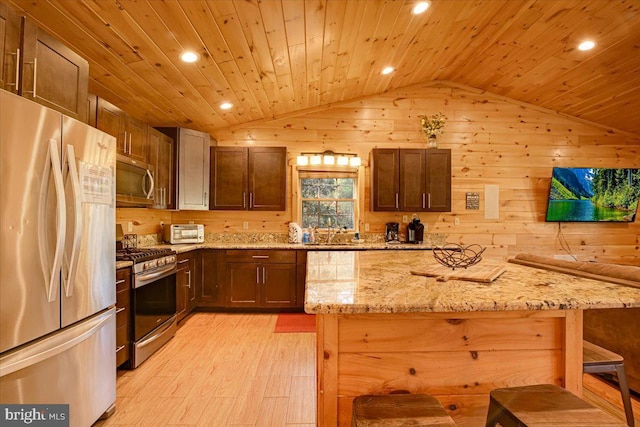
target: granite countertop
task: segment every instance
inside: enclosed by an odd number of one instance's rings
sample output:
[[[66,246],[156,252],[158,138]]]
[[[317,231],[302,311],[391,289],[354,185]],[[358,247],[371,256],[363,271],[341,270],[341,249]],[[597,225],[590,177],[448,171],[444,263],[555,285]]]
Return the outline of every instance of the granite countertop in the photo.
[[[293,243],[264,242],[211,243],[208,242],[196,244],[167,244],[147,246],[153,248],[169,248],[173,250],[177,253],[183,253],[199,249],[256,249],[254,250],[267,249],[296,250],[327,251],[333,251],[337,250],[350,251],[383,250],[430,250],[430,246],[423,244],[387,244],[383,242],[377,243],[367,243],[327,244],[291,244]]]
[[[450,312],[582,309],[640,307],[640,289],[533,268],[505,262],[506,271],[492,283],[481,283],[461,280],[437,281],[436,278],[412,275],[410,270],[421,270],[428,266],[438,266],[431,252],[387,251],[366,251],[362,252],[332,251],[326,252],[312,251],[307,254],[307,271],[305,301],[305,312],[320,314],[351,313]]]

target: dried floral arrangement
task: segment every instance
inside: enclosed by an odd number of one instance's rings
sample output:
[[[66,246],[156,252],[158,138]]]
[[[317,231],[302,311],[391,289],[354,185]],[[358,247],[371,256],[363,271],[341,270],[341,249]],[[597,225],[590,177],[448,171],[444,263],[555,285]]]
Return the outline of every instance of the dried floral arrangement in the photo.
[[[420,118],[422,131],[428,136],[437,135],[442,134],[445,123],[445,116],[440,112],[431,116],[426,115],[422,115],[418,116]]]

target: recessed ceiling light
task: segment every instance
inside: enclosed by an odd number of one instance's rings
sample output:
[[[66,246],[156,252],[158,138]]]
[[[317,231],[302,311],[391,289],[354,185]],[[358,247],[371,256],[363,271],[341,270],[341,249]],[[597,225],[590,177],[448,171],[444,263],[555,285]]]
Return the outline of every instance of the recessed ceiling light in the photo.
[[[182,61],[190,63],[196,62],[199,58],[199,56],[197,53],[190,51],[186,51],[182,53],[180,57]]]
[[[420,2],[415,5],[412,11],[413,14],[416,15],[420,14],[424,12],[430,7],[430,3],[427,1],[422,1],[424,2]]]
[[[586,40],[588,41],[584,41],[578,45],[578,49],[582,51],[585,51],[593,49],[595,46],[595,42],[594,42],[590,40]]]
[[[389,66],[383,69],[381,73],[384,75],[387,75],[393,72],[394,70],[394,68]]]
[[[224,110],[227,110],[233,107],[233,104],[229,102],[225,102],[221,104],[220,103],[220,108]]]

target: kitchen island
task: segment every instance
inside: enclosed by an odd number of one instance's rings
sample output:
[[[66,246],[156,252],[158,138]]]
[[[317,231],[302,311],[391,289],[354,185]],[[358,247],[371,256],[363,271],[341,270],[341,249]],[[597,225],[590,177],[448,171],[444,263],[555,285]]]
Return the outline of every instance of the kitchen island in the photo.
[[[383,394],[400,391],[431,394],[439,400],[459,425],[483,426],[491,390],[495,388],[541,383],[554,383],[581,395],[582,383],[582,314],[585,309],[640,307],[640,289],[507,263],[503,274],[490,284],[459,280],[440,281],[410,273],[438,265],[430,252],[384,251],[346,252],[308,252],[305,303],[305,312],[317,314],[317,426],[350,426],[352,399],[361,394]],[[490,264],[488,259],[478,265]]]

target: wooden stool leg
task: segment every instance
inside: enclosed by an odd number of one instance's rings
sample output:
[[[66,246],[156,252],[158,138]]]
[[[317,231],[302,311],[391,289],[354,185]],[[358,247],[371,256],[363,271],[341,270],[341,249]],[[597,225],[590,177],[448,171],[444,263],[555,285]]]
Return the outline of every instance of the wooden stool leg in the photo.
[[[491,397],[487,415],[485,427],[518,427],[522,425],[516,420],[513,417],[501,404],[497,402]]]
[[[633,415],[629,389],[626,379],[626,375],[625,371],[624,364],[619,364],[616,368],[617,378],[618,376],[618,381],[621,392],[627,423],[629,427],[634,427],[634,423],[635,424]]]

